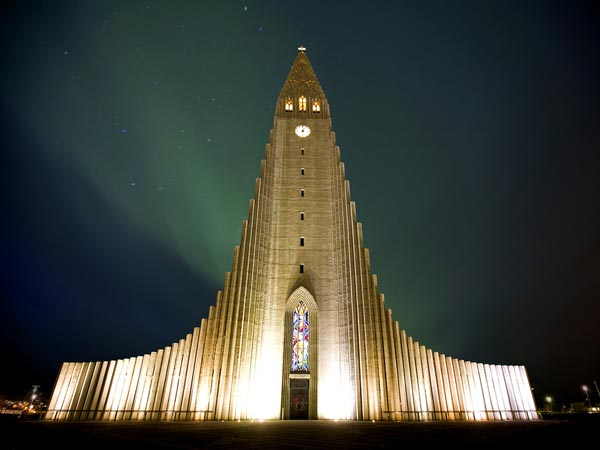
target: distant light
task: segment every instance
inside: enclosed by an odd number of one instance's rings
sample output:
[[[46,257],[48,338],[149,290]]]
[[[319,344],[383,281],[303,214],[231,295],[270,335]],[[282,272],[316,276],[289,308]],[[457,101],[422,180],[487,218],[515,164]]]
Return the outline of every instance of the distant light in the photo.
[[[546,396],[545,399],[546,402],[551,403],[553,400],[554,399],[550,396]]]
[[[582,385],[582,390],[587,393],[587,392],[589,389],[587,385]]]

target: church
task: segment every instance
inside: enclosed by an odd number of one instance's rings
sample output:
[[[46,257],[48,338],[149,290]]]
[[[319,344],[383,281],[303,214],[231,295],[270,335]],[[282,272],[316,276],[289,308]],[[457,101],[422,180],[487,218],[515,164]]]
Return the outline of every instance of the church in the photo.
[[[330,107],[304,48],[300,47],[276,104],[274,121],[238,246],[234,250],[232,266],[208,314],[194,330],[179,341],[148,354],[110,361],[62,363],[45,416],[49,420],[161,420],[202,421],[206,420],[305,419],[448,421],[463,420],[529,420],[538,418],[526,369],[520,365],[499,365],[460,360],[425,347],[401,330],[378,289],[376,274],[371,273],[369,250],[363,246],[362,226],[358,219],[331,122]]]

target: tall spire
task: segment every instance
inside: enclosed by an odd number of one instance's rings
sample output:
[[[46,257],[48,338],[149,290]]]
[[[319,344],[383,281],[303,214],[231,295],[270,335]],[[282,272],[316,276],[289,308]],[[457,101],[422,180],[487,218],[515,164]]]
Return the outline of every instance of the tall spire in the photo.
[[[305,46],[300,46],[298,54],[292,66],[286,81],[279,96],[281,97],[297,97],[301,95],[309,97],[316,97],[324,99],[325,95],[309,60],[305,52],[306,50]]]

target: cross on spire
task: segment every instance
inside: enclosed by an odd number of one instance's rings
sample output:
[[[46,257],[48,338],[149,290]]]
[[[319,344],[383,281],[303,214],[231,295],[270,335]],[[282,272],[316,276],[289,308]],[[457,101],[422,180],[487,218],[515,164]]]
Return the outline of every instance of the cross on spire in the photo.
[[[298,48],[298,50],[304,52],[306,49],[307,48],[302,45],[301,44]]]

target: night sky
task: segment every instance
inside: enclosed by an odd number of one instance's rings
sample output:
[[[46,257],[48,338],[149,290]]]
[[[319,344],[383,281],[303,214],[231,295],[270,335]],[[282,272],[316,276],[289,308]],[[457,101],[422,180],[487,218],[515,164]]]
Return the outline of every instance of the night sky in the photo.
[[[0,393],[21,398],[35,383],[49,396],[61,362],[116,359],[148,353],[185,337],[207,314],[230,268],[273,122],[274,105],[301,43],[305,47],[330,104],[332,120],[375,273],[395,320],[420,343],[447,355],[477,362],[526,365],[539,407],[547,394],[564,403],[584,400],[580,385],[600,381],[600,16],[597,5],[572,1],[425,1],[403,2],[166,1],[38,2],[20,1],[2,8],[0,18],[1,60],[0,247]]]

